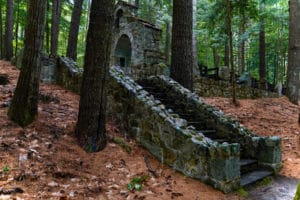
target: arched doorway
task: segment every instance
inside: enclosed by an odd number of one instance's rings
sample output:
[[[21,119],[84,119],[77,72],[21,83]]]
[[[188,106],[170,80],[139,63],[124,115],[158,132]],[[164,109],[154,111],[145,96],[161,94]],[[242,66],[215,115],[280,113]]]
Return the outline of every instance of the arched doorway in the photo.
[[[130,67],[132,51],[131,44],[129,37],[126,35],[122,35],[119,39],[116,46],[114,54],[115,60],[115,65],[117,65],[123,68],[125,70],[123,71],[129,72],[129,67]]]

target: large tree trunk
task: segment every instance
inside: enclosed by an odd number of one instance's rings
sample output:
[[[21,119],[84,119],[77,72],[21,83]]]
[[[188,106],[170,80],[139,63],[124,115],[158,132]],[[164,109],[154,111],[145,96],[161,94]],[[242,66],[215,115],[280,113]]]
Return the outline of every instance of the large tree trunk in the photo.
[[[198,55],[197,40],[197,36],[195,31],[197,27],[197,1],[195,0],[193,0],[193,74],[199,74],[198,61],[198,57],[197,53]]]
[[[44,26],[45,16],[46,0],[30,0],[28,10],[27,26],[25,35],[24,48],[24,55],[22,59],[22,65],[20,74],[16,88],[8,114],[10,118],[21,126],[25,126],[31,123],[35,118],[37,114],[38,108],[39,77],[40,73],[41,59],[40,61],[43,39]]]
[[[192,18],[193,11],[193,7],[192,0],[173,0],[173,15],[172,38],[172,50],[171,73],[171,77],[178,82],[188,89],[193,90],[193,50],[192,45],[193,45],[192,41],[193,33],[192,29],[193,25],[193,16]]]
[[[4,58],[10,61],[13,56],[13,0],[7,0],[6,10],[6,14],[5,31],[4,48],[5,53]]]
[[[50,55],[54,57],[57,56],[58,42],[59,32],[60,20],[62,9],[62,0],[53,0],[52,3],[52,15],[51,32],[51,51]]]
[[[71,21],[68,40],[67,52],[66,56],[72,58],[75,62],[77,59],[77,46],[79,29],[80,23],[80,19],[81,17],[83,0],[75,0],[74,3],[74,8],[73,8]]]
[[[266,52],[265,45],[265,32],[264,19],[261,19],[260,24],[259,42],[259,67],[260,85],[260,89],[267,89],[266,73],[266,60],[265,56]]]
[[[245,32],[246,19],[244,7],[240,8],[240,14],[239,31],[239,37],[238,54],[238,72],[240,76],[244,71],[245,69],[245,40],[242,36]],[[242,3],[245,3],[244,0],[242,0]]]
[[[235,71],[234,63],[233,48],[233,42],[232,25],[232,9],[231,2],[230,0],[226,0],[227,14],[227,20],[226,18],[227,24],[228,35],[229,43],[229,48],[230,62],[231,72],[232,90],[232,100],[235,105],[237,104],[236,97],[236,88]]]
[[[105,128],[106,97],[106,82],[108,70],[110,62],[111,47],[113,23],[114,19],[113,13],[114,9],[114,3],[110,0],[99,0],[97,1],[92,1],[89,27],[87,37],[83,79],[81,88],[79,114],[76,129],[76,134],[80,145],[88,152],[95,152],[101,150],[105,147],[107,142]]]
[[[299,0],[291,0],[289,1],[290,7],[290,16],[289,37],[289,41],[288,60],[287,81],[287,88],[288,90],[287,95],[291,102],[297,105],[300,98],[300,23],[299,25],[300,17],[300,4]]]
[[[45,35],[46,33],[45,38],[46,39],[45,46],[46,51],[49,55],[50,51],[50,21],[51,21],[48,16],[48,14],[50,11],[50,3],[49,1],[51,0],[47,0],[47,7],[46,14],[47,12],[46,17],[45,33]]]
[[[168,66],[170,63],[170,46],[171,48],[170,44],[171,46],[170,42],[171,38],[170,29],[170,22],[166,20],[166,36],[165,51],[165,61]]]

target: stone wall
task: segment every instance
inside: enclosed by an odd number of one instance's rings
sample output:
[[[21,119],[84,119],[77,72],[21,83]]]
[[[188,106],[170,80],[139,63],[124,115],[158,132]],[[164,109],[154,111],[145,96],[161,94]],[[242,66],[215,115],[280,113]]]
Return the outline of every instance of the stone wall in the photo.
[[[137,17],[135,12],[138,8],[122,1],[118,1],[116,10],[115,15],[115,21],[116,23],[114,31],[114,39],[112,47],[112,65],[120,66],[123,61],[119,61],[124,58],[126,66],[121,69],[127,74],[136,79],[137,78],[153,75],[163,74],[163,68],[161,63],[164,63],[164,57],[162,51],[162,30],[158,28],[154,25],[144,20]],[[121,40],[125,41],[125,37],[129,41],[120,45]]]
[[[202,78],[197,77],[194,82],[194,85],[195,91],[199,96],[204,97],[214,97],[216,96],[221,97],[225,97],[229,98],[232,97],[232,90],[231,83],[228,81],[223,81],[221,80],[217,81],[207,78]],[[276,93],[270,92],[267,91],[254,88],[241,85],[237,85],[236,89],[237,93],[237,98],[242,99],[248,99],[263,98],[265,97],[276,98],[280,96]]]
[[[147,79],[149,85],[160,88],[160,92],[165,94],[170,99],[177,101],[177,104],[184,105],[186,110],[193,110],[194,117],[201,119],[206,126],[205,128],[209,130],[216,130],[215,136],[218,138],[223,138],[232,143],[237,143],[241,145],[240,157],[248,157],[257,159],[260,165],[270,167],[276,172],[281,168],[281,141],[280,137],[259,137],[254,133],[250,131],[245,127],[240,125],[239,123],[215,108],[207,104],[195,94],[184,88],[181,85],[169,78],[164,76],[159,77],[152,77]]]
[[[79,93],[81,85],[82,79],[83,69],[77,66],[77,65],[72,59],[65,57],[59,57],[57,62],[56,77],[56,83],[74,92]]]
[[[186,107],[186,109],[195,109],[208,126],[207,128],[215,128],[220,136],[227,137],[228,142],[220,143],[205,137],[203,133],[188,125],[185,120],[171,110],[166,108],[160,101],[156,99],[146,91],[131,78],[125,75],[123,71],[117,67],[110,67],[110,73],[108,91],[108,103],[107,114],[109,118],[117,122],[124,130],[138,141],[156,157],[162,162],[190,177],[198,179],[224,192],[230,192],[240,187],[240,156],[256,158],[261,166],[265,166],[271,168],[277,173],[281,165],[281,151],[280,146],[281,140],[277,137],[259,137],[244,127],[240,126],[239,123],[233,120],[211,106],[206,104],[195,94],[190,92],[171,79],[164,77],[165,76],[148,78],[152,85],[156,85],[160,87],[162,91],[166,92],[169,98],[181,101]],[[76,67],[75,63],[65,58],[60,58],[58,63],[57,78],[59,84],[76,92],[79,91],[82,74],[82,70],[80,70]]]
[[[187,127],[183,120],[174,113],[167,110],[161,102],[156,100],[139,85],[117,68],[111,68],[110,73],[111,76],[109,90],[108,105],[109,116],[119,124],[130,134],[162,162],[190,177],[196,178],[213,186],[225,192],[231,191],[239,187],[240,175],[239,155],[240,153],[239,144],[235,143],[231,144],[226,143],[220,144],[207,138],[201,133]],[[195,95],[191,98],[198,98]]]

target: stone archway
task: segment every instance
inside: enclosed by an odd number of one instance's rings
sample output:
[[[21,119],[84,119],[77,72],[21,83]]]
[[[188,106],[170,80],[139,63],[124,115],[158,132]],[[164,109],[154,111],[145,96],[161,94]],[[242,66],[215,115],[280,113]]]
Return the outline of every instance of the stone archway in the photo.
[[[132,53],[132,46],[130,40],[130,39],[127,35],[123,34],[119,39],[116,46],[114,53],[115,63],[115,65],[119,66],[125,70],[123,71],[129,72],[130,70],[131,59]]]

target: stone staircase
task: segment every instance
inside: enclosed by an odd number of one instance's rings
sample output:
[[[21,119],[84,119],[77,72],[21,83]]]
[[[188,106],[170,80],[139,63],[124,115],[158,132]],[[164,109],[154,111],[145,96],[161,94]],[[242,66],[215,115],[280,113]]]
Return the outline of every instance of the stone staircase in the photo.
[[[186,105],[182,104],[180,100],[168,97],[167,92],[162,91],[161,87],[156,87],[146,80],[145,79],[140,81],[139,80],[139,84],[151,95],[157,100],[158,100],[165,106],[167,110],[171,111],[173,113],[178,114],[180,118],[186,120],[188,126],[190,126],[196,130],[203,133],[205,137],[210,138],[210,139],[219,143],[234,143],[228,137],[224,137],[224,135],[218,135],[218,132],[211,125],[207,125],[201,118],[195,109],[190,109],[186,108]],[[267,168],[260,166],[257,159],[241,155],[240,162],[240,176],[241,174],[240,185],[245,186],[254,183],[267,177],[272,175],[275,172],[269,168]],[[243,147],[241,144],[241,152],[243,152]]]

